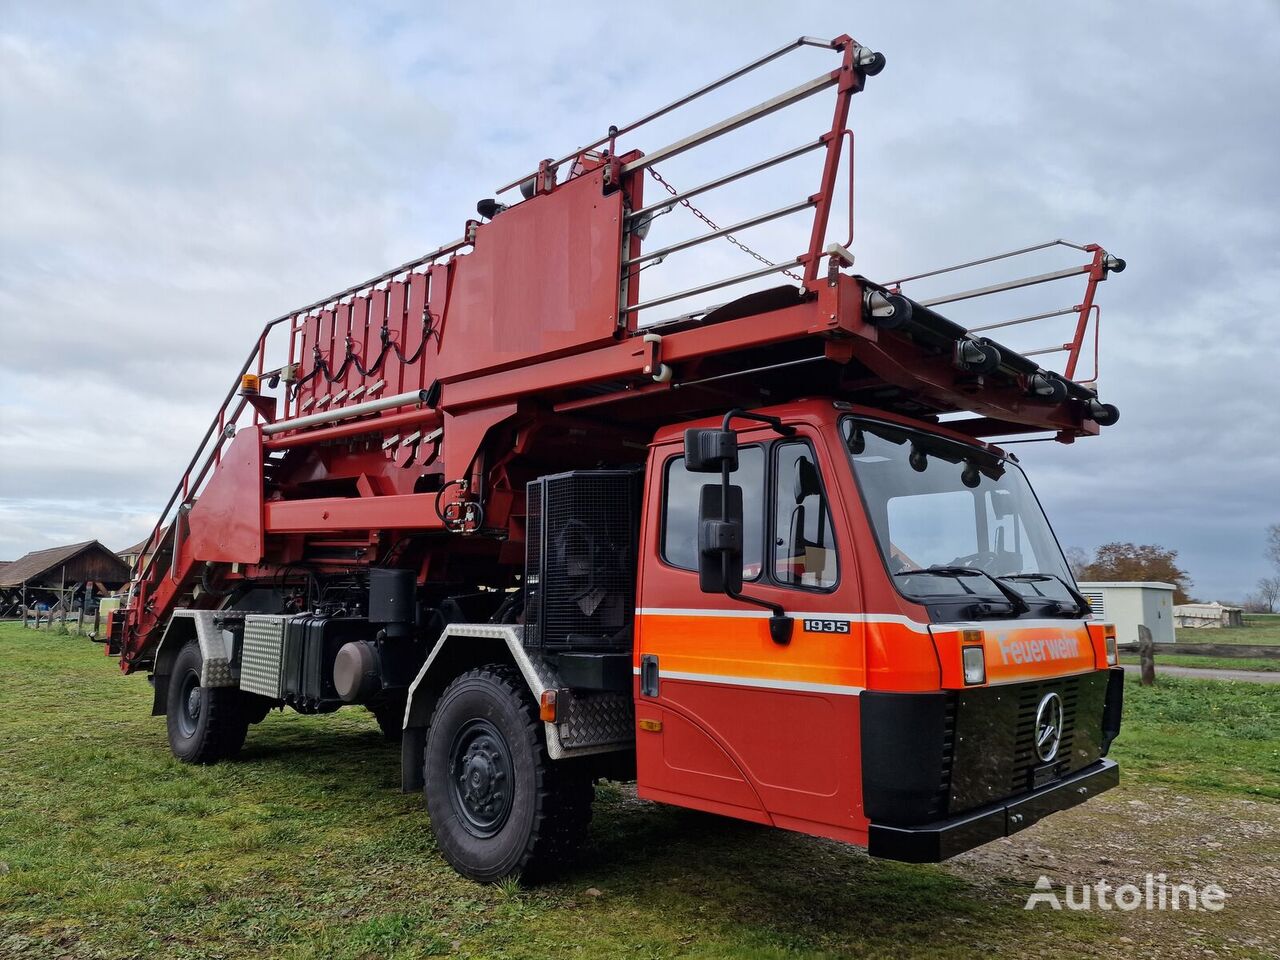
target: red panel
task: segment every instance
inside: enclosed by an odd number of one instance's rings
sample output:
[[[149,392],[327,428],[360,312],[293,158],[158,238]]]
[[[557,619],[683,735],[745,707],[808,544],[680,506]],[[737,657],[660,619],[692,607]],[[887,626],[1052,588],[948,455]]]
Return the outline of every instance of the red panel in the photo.
[[[322,357],[326,363],[330,376],[337,365],[334,355],[334,333],[335,321],[333,309],[326,309],[321,312],[318,327],[318,342]],[[336,387],[330,384],[328,376],[322,371],[314,379],[318,400],[330,395],[336,391]]]
[[[443,337],[440,374],[443,378],[583,349],[614,337],[618,303],[623,196],[620,191],[604,196],[601,171],[563,183],[552,194],[539,196],[519,204],[477,229],[473,253],[457,258]]]
[[[405,315],[406,303],[406,284],[402,281],[397,281],[390,284],[387,291],[388,311],[388,326],[392,340],[399,348],[401,354],[408,356],[414,347],[407,342],[407,327]],[[403,365],[393,349],[388,352],[383,370],[386,383],[385,394],[391,395],[403,392]]]
[[[385,289],[376,289],[369,295],[369,317],[368,321],[370,330],[369,339],[371,345],[370,362],[371,364],[381,350],[381,330],[386,321],[387,296]],[[367,379],[366,386],[370,387],[380,379],[385,379],[388,358],[394,363],[394,358],[389,350],[382,365],[377,372]],[[374,395],[366,393],[360,400],[374,399]]]
[[[352,530],[403,529],[439,530],[443,525],[434,509],[434,494],[427,493],[358,498],[325,498],[305,500],[267,502],[265,511],[267,529],[272,533],[330,532]]]
[[[347,354],[346,339],[350,331],[351,315],[351,304],[343,302],[337,305],[334,311],[334,334],[330,365],[331,373],[336,374],[344,362]],[[336,393],[348,387],[347,381],[355,369],[348,364],[348,368],[343,374],[343,378],[333,385],[332,390]]]
[[[425,369],[428,362],[428,351],[425,346],[419,349],[422,336],[423,320],[426,305],[427,283],[427,275],[419,273],[409,276],[408,304],[406,314],[406,330],[408,342],[403,345],[402,349],[406,356],[411,356],[414,352],[418,352],[418,357],[413,364],[406,368],[403,390],[420,389],[425,386]]]
[[[307,376],[314,368],[314,349],[318,343],[319,329],[319,318],[315,313],[300,318],[299,322],[302,330],[302,340],[298,359],[300,376]],[[314,376],[300,387],[297,396],[297,410],[302,411],[307,400],[317,397],[319,387]]]
[[[367,345],[368,333],[368,298],[359,296],[353,303],[350,330],[355,354],[361,359],[362,364],[367,366],[376,355],[376,346],[373,354],[370,353]],[[348,390],[354,389],[365,380],[353,364],[349,368],[345,383]]]
[[[254,426],[240,430],[235,436],[189,514],[189,533],[183,548],[186,557],[199,561],[258,563],[263,557],[263,475],[260,427]]]

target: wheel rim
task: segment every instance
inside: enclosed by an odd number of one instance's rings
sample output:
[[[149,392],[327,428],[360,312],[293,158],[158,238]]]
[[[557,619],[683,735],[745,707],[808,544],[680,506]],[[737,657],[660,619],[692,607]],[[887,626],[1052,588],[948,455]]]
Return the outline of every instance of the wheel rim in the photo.
[[[511,753],[505,740],[495,726],[487,720],[477,718],[467,721],[454,737],[450,753],[450,801],[460,822],[474,836],[488,838],[499,832],[508,819],[513,803],[514,785]]]
[[[182,678],[179,694],[178,725],[184,737],[189,737],[194,735],[198,726],[203,704],[203,697],[202,690],[199,684],[199,674],[194,671],[188,671]]]

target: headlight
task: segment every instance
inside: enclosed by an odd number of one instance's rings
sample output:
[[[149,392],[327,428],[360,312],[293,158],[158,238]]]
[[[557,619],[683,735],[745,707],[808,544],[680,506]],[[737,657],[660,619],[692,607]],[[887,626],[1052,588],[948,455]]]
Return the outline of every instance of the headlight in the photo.
[[[1118,654],[1116,632],[1116,628],[1114,624],[1108,624],[1103,627],[1105,640],[1106,658],[1108,664],[1113,666],[1118,664]]]
[[[964,646],[962,650],[962,657],[964,681],[966,685],[980,684],[985,682],[985,655],[983,646]]]

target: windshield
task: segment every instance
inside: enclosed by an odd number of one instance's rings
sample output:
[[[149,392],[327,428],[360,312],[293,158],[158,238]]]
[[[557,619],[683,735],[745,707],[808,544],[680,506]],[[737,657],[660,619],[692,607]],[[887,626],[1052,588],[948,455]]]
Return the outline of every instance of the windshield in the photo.
[[[1020,467],[963,443],[912,430],[850,417],[842,422],[843,436],[882,557],[899,591],[911,598],[990,601],[998,608],[993,613],[1026,612],[1030,605],[1050,605],[1059,613],[1084,613],[1063,554]]]

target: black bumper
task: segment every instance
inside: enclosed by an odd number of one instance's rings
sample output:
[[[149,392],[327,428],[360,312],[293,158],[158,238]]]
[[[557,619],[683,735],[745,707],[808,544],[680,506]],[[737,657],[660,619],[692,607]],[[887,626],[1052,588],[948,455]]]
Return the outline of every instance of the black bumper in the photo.
[[[1022,830],[1052,813],[1075,806],[1119,784],[1119,770],[1116,762],[1104,759],[1041,788],[955,817],[912,826],[890,826],[872,823],[869,829],[868,852],[873,856],[915,863],[939,862],[980,845]]]

